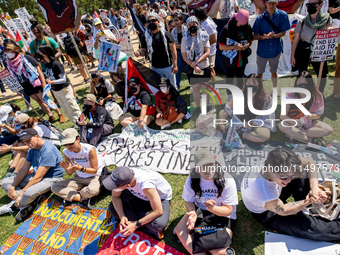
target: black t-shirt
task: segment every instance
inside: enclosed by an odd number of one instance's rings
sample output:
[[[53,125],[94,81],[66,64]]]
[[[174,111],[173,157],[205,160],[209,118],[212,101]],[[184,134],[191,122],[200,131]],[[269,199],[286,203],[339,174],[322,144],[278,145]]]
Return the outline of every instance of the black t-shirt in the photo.
[[[20,83],[24,89],[33,89],[33,87],[28,78],[27,79],[23,73],[21,75],[21,81],[19,80]],[[26,55],[23,56],[35,67],[36,67],[40,64],[31,56],[26,54]]]
[[[141,112],[142,106],[143,105],[152,106],[152,102],[150,94],[146,91],[147,90],[142,89],[141,90],[133,99],[133,95],[130,91],[128,94],[128,109],[130,113],[136,117],[139,117]],[[138,103],[136,101],[137,99]]]
[[[144,14],[141,14],[139,17],[137,14],[137,16],[143,25],[144,26],[145,26],[146,20],[146,18]]]
[[[336,8],[340,6],[340,0],[329,0],[329,7],[331,7]],[[340,17],[340,12],[337,12],[333,14],[330,14],[330,16],[334,19],[339,19]]]
[[[61,75],[65,75],[65,72],[63,67],[59,61],[57,60],[52,61],[54,62],[46,63],[45,66],[46,77],[50,80],[59,80]],[[69,81],[68,83],[67,79],[65,83],[57,84],[53,84],[51,85],[51,89],[54,91],[59,91],[68,86],[69,86]]]
[[[177,38],[180,45],[183,37],[182,34],[182,32],[178,33],[177,34]]]
[[[164,68],[168,67],[172,65],[172,56],[169,44],[174,42],[174,39],[172,35],[167,30],[165,33],[166,41],[167,39],[168,55],[166,52],[165,47],[162,36],[160,31],[155,34],[153,34],[153,40],[152,45],[153,49],[152,58],[152,66],[156,68]],[[143,36],[141,44],[141,48],[143,48],[147,49],[147,44],[145,38],[145,36]],[[168,56],[169,54],[169,58],[168,60]]]

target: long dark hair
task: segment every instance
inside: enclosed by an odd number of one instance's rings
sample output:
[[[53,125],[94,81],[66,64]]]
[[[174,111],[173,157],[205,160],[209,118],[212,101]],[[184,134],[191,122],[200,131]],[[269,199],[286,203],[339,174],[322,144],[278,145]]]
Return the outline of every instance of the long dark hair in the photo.
[[[51,62],[55,60],[56,60],[55,55],[55,53],[52,47],[47,44],[44,43],[44,44],[39,45],[38,48],[38,52],[40,51],[42,53],[48,56],[48,57]]]
[[[322,96],[321,95],[316,87],[311,74],[310,73],[306,71],[302,71],[297,77],[295,81],[294,87],[297,87],[297,83],[298,79],[303,78],[305,78],[307,82],[307,86],[305,87],[311,94],[311,99],[306,103],[305,108],[309,110],[312,105],[314,100],[315,99]],[[294,93],[297,98],[300,98],[300,94],[298,93]]]
[[[196,168],[195,168],[191,171],[190,175],[191,181],[191,188],[194,190],[195,194],[199,195],[200,198],[202,195],[202,190],[200,186],[200,178],[201,178],[200,174],[196,172]],[[221,196],[225,186],[225,182],[223,176],[223,172],[221,171],[216,170],[213,180],[214,180],[214,183],[218,190],[218,197],[220,197]],[[221,169],[221,167],[219,163],[215,162],[215,168],[217,169]]]
[[[253,73],[246,77],[245,85],[246,83],[247,85],[247,81],[251,79],[252,80],[258,85],[258,88],[256,93],[253,99],[253,104],[254,108],[258,110],[262,110],[265,102],[265,99],[270,96],[265,90],[263,87],[262,79],[261,78],[258,74]],[[243,90],[244,98],[246,99],[244,103],[245,113],[250,116],[254,115],[255,114],[251,113],[249,109],[247,100],[248,96],[247,94],[248,94],[247,86],[245,86]]]
[[[234,18],[230,20],[226,26],[229,28],[228,31],[227,37],[232,39],[233,38],[238,38],[238,34],[237,31],[240,31],[245,33],[248,43],[251,45],[252,41],[250,36],[252,35],[252,29],[250,25],[248,24],[237,27],[237,21],[235,17]]]

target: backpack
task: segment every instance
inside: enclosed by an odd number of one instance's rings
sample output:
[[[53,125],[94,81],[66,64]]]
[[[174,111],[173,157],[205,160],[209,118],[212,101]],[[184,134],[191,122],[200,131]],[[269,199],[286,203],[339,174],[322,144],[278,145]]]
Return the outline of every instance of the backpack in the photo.
[[[76,49],[69,34],[63,39],[63,40],[65,48],[66,53],[72,58],[78,56],[78,54]]]
[[[35,53],[37,57],[37,58],[42,60],[44,59],[43,56],[38,53],[37,39],[34,39],[33,44],[34,42],[34,49],[36,53]],[[53,50],[54,50],[54,49],[49,41],[47,36],[44,36],[43,39],[47,45],[51,46]]]

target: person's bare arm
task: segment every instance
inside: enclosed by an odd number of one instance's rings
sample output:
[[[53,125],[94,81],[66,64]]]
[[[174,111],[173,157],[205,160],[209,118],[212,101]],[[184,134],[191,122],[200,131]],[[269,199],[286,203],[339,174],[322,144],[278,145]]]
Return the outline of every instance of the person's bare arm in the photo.
[[[296,63],[295,57],[295,53],[300,37],[300,33],[295,33],[294,36],[293,42],[291,48],[291,64],[294,68]]]
[[[173,63],[172,68],[172,73],[174,74],[178,72],[177,63],[177,52],[175,42],[169,44],[172,55],[172,59]]]
[[[340,6],[336,8],[332,7],[329,7],[328,10],[330,14],[334,14],[340,11]]]
[[[204,47],[204,54],[196,61],[196,65],[197,64],[204,61],[206,59],[210,56],[210,48],[208,47]]]
[[[209,41],[210,45],[211,45],[217,42],[217,33],[215,33],[209,36]]]
[[[292,202],[285,204],[280,199],[276,199],[271,201],[266,202],[264,207],[268,210],[269,210],[281,216],[286,216],[295,214],[299,212],[305,208],[312,203],[314,203],[317,201],[314,199],[309,197],[304,200],[299,201],[295,202]]]
[[[214,214],[218,216],[225,217],[230,216],[232,212],[233,208],[233,206],[231,205],[226,205],[222,203],[221,206],[216,206],[214,200],[209,200],[203,204],[207,205],[206,206],[207,210]]]
[[[304,2],[306,0],[298,0],[293,6],[291,12],[289,13],[293,13],[292,14],[296,12]]]
[[[266,10],[266,6],[262,0],[254,0],[253,2],[257,9],[262,13]]]
[[[62,54],[61,50],[59,49],[61,48],[58,48],[54,50],[57,51],[55,55],[55,58],[58,59]]]
[[[150,212],[145,216],[138,221],[142,224],[140,225],[144,225],[150,222],[159,217],[163,214],[163,210],[161,202],[161,200],[157,191],[155,188],[149,188],[143,190],[145,194],[149,199],[152,210],[151,212]]]

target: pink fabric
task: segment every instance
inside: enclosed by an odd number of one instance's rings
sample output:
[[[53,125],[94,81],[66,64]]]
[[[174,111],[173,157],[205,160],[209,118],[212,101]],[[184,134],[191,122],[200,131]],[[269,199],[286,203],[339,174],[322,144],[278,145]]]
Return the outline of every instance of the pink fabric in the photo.
[[[8,59],[8,66],[12,71],[18,75],[21,75],[22,73],[23,67],[22,60],[22,56],[20,53],[13,59]]]
[[[249,19],[249,13],[248,11],[244,9],[240,9],[236,14],[234,14],[236,19],[240,24],[245,25],[248,23]]]

